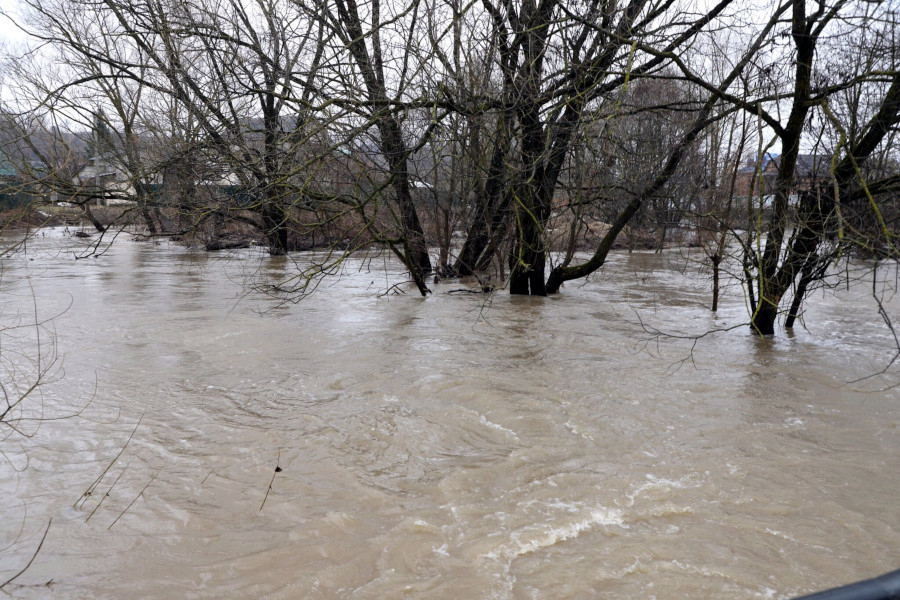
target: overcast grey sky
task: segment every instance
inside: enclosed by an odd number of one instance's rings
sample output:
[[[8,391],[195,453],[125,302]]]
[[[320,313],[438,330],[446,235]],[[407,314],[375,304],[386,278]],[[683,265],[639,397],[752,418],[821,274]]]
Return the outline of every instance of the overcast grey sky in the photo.
[[[3,42],[21,40],[25,37],[22,34],[6,17],[0,16],[0,38]],[[19,4],[18,0],[0,0],[0,13],[7,14],[15,17]]]

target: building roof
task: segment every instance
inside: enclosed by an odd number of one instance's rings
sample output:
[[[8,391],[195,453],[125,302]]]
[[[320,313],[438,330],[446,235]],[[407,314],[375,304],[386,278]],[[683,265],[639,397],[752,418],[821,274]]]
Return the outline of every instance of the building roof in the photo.
[[[795,178],[814,178],[827,176],[830,169],[830,157],[816,154],[798,154],[795,172]],[[773,156],[772,161],[776,167],[780,167],[781,156]]]

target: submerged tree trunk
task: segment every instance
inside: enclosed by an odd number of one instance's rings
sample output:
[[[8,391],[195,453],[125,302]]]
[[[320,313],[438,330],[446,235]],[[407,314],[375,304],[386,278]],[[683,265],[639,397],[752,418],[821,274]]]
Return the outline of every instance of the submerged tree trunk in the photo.
[[[454,266],[455,273],[460,276],[471,275],[482,266],[489,263],[502,235],[498,235],[508,217],[511,196],[505,191],[506,174],[505,167],[508,151],[508,135],[505,119],[500,119],[496,138],[484,186],[480,191],[474,214],[461,250]]]
[[[550,201],[547,196],[548,184],[543,178],[542,169],[535,169],[540,175],[533,178],[533,182],[528,182],[520,186],[519,202],[516,206],[516,233],[510,261],[510,294],[546,296],[548,292],[545,277],[547,254],[545,232],[550,214]]]
[[[758,334],[765,335],[771,335],[775,333],[775,326],[778,314],[777,303],[769,301],[761,301],[756,312],[751,319],[751,325]]]
[[[263,224],[263,230],[266,240],[269,254],[273,256],[285,255],[288,251],[288,215],[285,209],[281,195],[277,189],[268,190],[266,200],[260,214]]]
[[[528,214],[518,214],[518,226],[510,263],[510,293],[516,295],[528,295],[547,296],[547,289],[545,283],[546,250],[543,235],[542,222]],[[537,207],[532,207],[534,211],[540,213]],[[527,212],[521,209],[520,213]]]
[[[818,249],[825,236],[825,221],[830,214],[830,203],[820,194],[812,192],[803,193],[798,210],[799,222],[793,235],[784,252],[784,259],[776,272],[764,281],[765,287],[760,286],[760,299],[758,308],[751,320],[751,327],[763,335],[773,334],[775,322],[779,309],[780,302],[793,284],[798,274],[805,269],[810,262],[815,263]],[[795,289],[795,299],[799,305],[807,288],[806,284]]]
[[[90,206],[89,201],[82,203],[81,205],[83,216],[85,216],[99,233],[104,233],[107,229],[99,220],[94,214]]]
[[[718,308],[719,297],[720,293],[720,265],[722,258],[720,254],[715,254],[709,257],[712,264],[713,276],[713,286],[712,311],[716,312]]]
[[[384,57],[380,40],[380,3],[372,4],[371,30],[365,33],[356,0],[337,0],[336,5],[336,15],[332,15],[332,21],[343,34],[350,52],[362,78],[368,100],[377,107],[370,118],[379,131],[381,149],[388,164],[391,184],[396,194],[395,199],[399,209],[403,252],[395,252],[409,270],[421,292],[425,295],[424,276],[433,271],[421,223],[411,195],[409,165],[409,152],[397,115],[387,108],[391,104],[384,72]]]
[[[159,230],[150,209],[151,201],[150,192],[147,185],[138,181],[135,185],[135,194],[141,217],[142,218],[150,236],[155,236],[159,234]]]
[[[812,280],[812,265],[816,262],[811,256],[806,262],[803,267],[800,280],[795,291],[791,306],[784,324],[785,329],[792,329],[795,321],[799,314],[802,303],[807,291],[808,287]]]
[[[147,228],[149,236],[155,236],[159,234],[159,229],[158,229],[151,213],[149,209],[145,205],[141,210],[141,216]]]

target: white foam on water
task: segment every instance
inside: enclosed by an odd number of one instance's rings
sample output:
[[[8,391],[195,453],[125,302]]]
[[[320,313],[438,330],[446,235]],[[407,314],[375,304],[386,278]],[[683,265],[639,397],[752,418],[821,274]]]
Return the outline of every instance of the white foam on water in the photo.
[[[589,435],[579,430],[576,424],[572,423],[571,421],[567,421],[564,425],[570,432],[583,438],[589,441],[594,442],[595,440]]]
[[[791,542],[797,543],[797,540],[786,533],[768,528],[766,528],[765,533],[773,536],[782,538]]]
[[[483,425],[490,428],[500,431],[510,436],[515,439],[519,439],[518,438],[517,434],[513,431],[503,426],[493,422],[489,420],[483,415],[479,415],[479,422]]]
[[[582,519],[561,524],[542,524],[529,526],[513,533],[509,544],[504,544],[480,556],[487,559],[511,561],[517,558],[577,537],[596,526],[625,526],[621,511],[613,509],[593,509]]]
[[[628,506],[633,506],[637,497],[648,492],[655,492],[696,487],[700,484],[692,480],[695,474],[690,474],[676,480],[663,478],[659,478],[651,474],[646,475],[647,482],[638,486],[631,492],[627,494],[628,501]]]

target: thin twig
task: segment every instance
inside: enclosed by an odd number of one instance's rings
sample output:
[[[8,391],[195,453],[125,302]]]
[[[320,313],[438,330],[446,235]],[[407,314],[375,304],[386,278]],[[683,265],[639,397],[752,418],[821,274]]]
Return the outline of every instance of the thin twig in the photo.
[[[139,493],[114,521],[107,527],[108,531],[118,521],[143,494],[144,492],[155,479],[159,472],[158,470]]]
[[[31,558],[22,570],[2,584],[0,584],[0,589],[1,589],[24,573],[31,565],[40,551],[49,531],[52,521],[52,517],[48,522],[47,527],[37,548]]]
[[[277,473],[281,472],[282,470],[279,465],[280,461],[280,449],[276,460],[276,465],[269,485],[263,501],[260,507],[259,512],[263,509],[264,505],[271,490]]]

